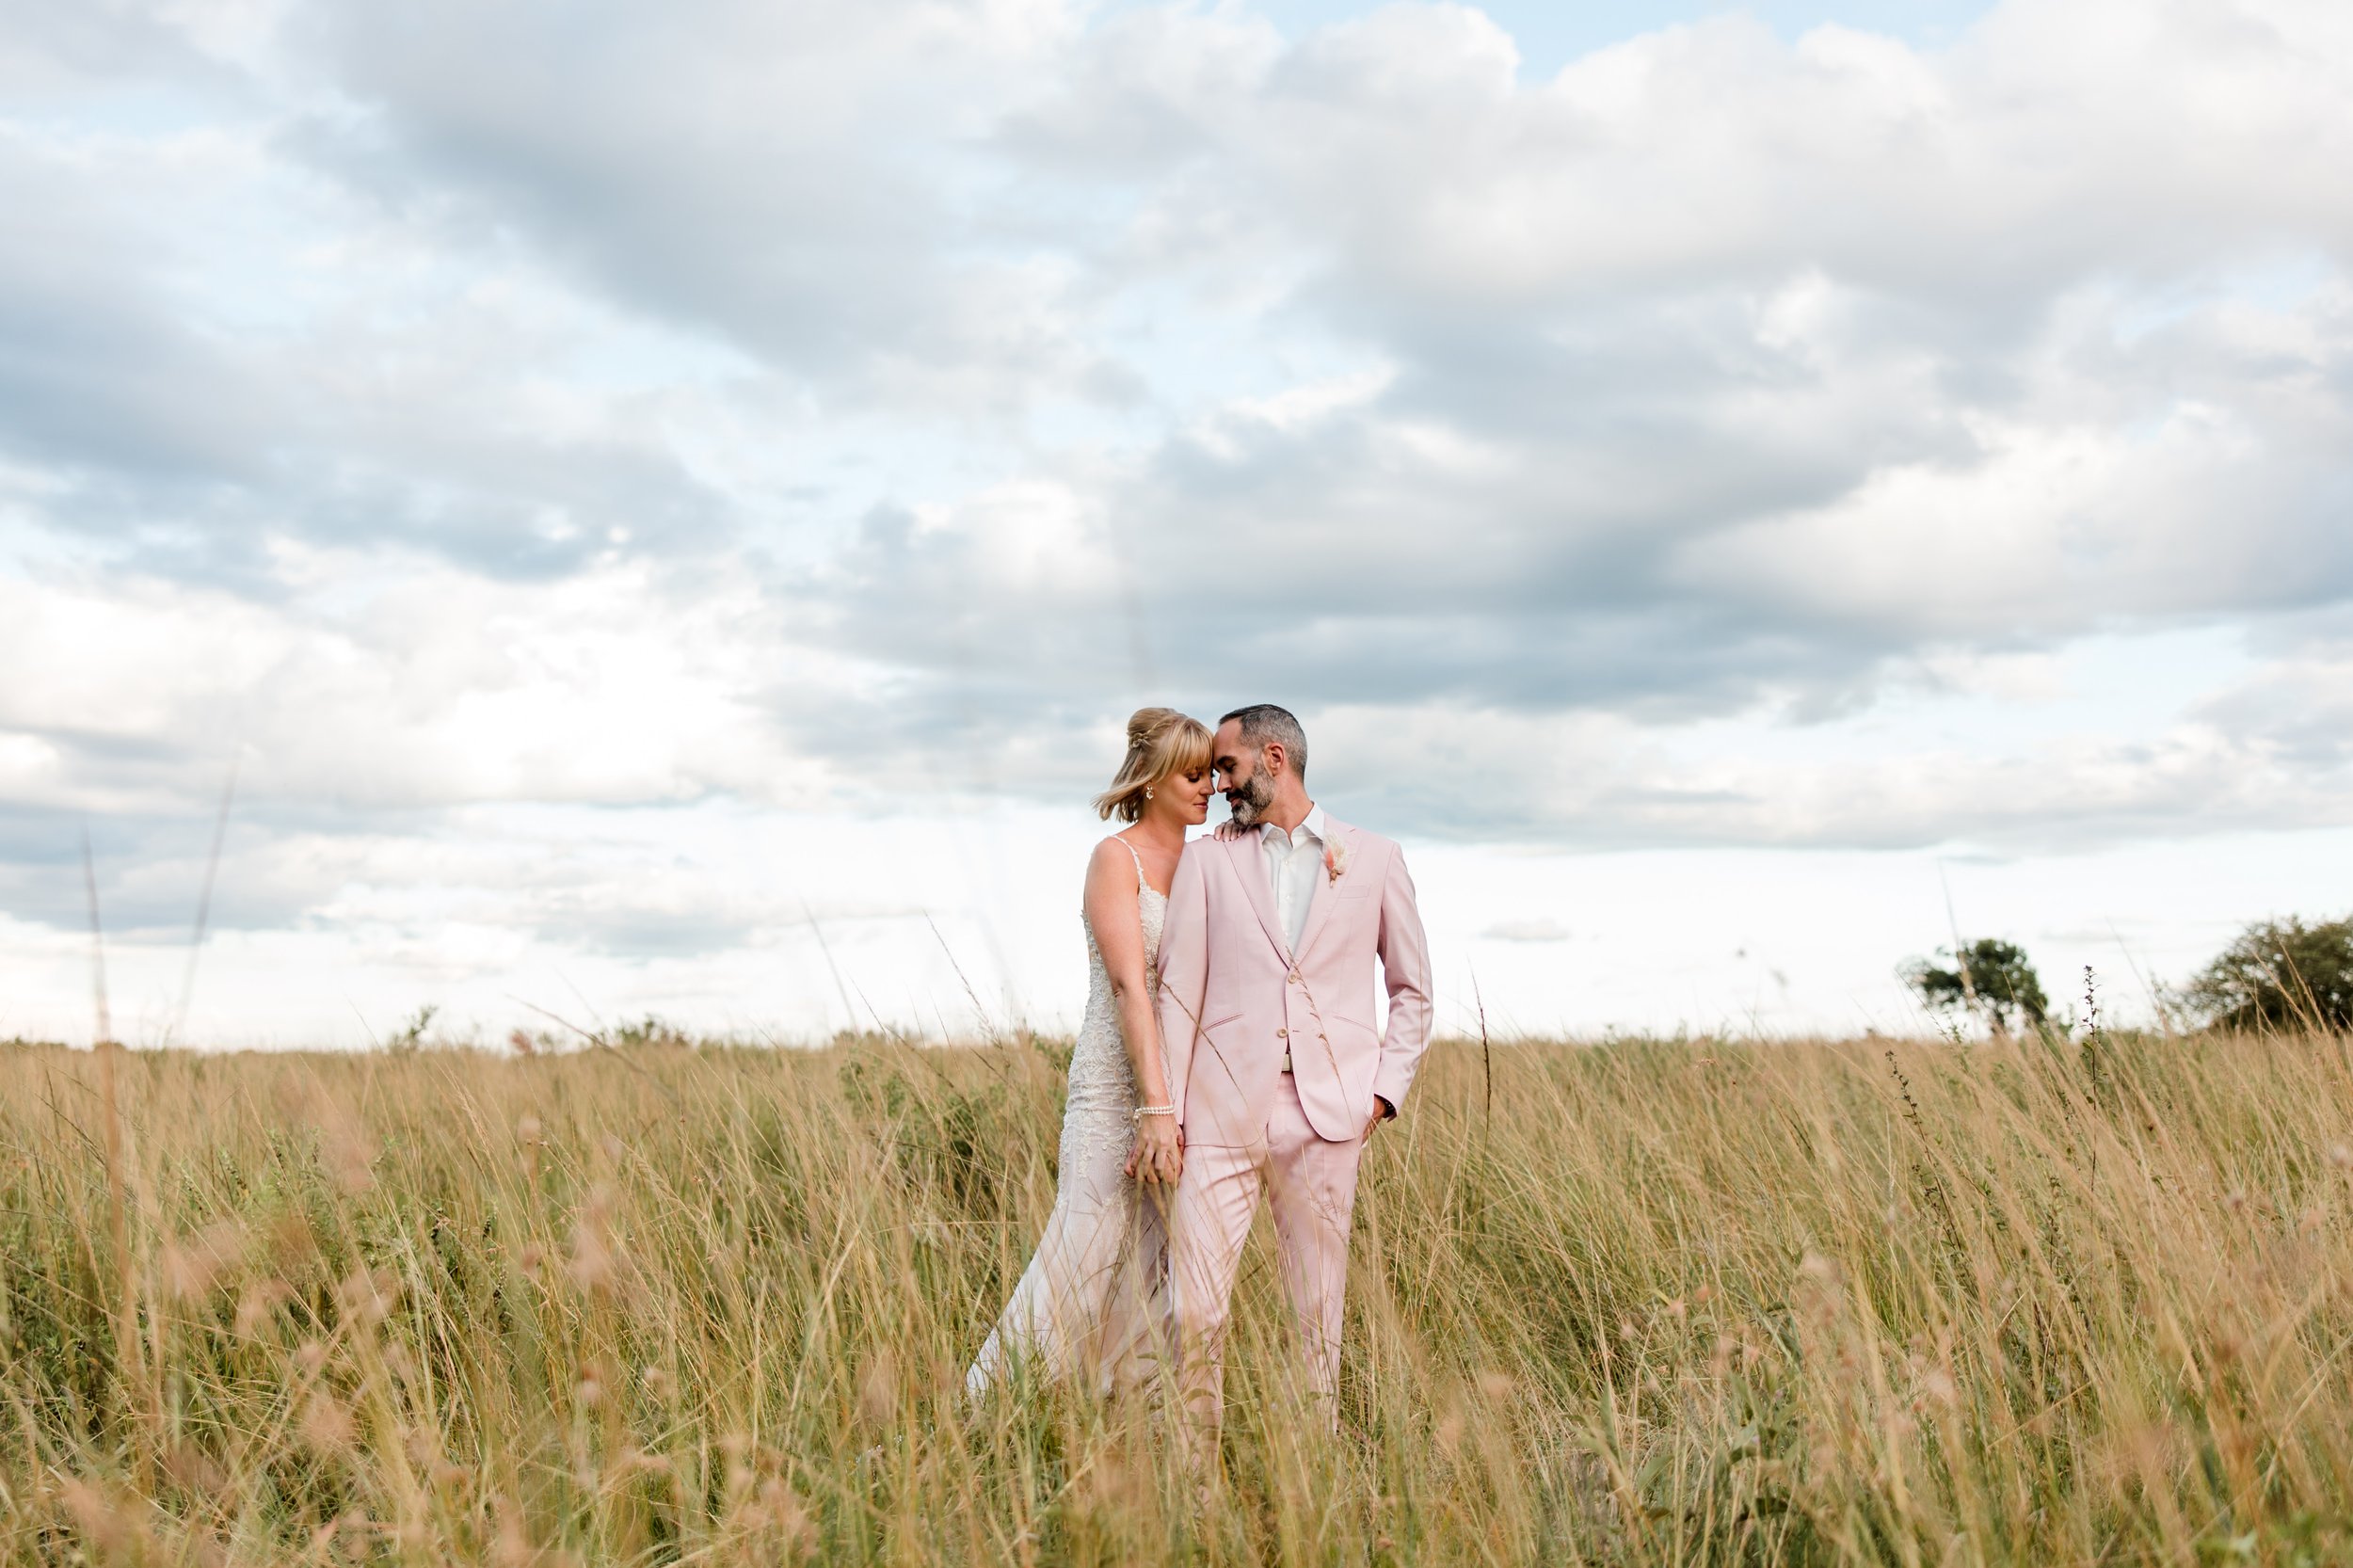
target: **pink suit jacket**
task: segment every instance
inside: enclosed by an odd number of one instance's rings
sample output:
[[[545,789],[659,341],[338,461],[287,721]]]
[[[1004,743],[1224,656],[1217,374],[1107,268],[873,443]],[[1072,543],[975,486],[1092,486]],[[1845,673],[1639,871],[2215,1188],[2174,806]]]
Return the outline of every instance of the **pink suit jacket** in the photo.
[[[1193,840],[1184,850],[1171,888],[1159,954],[1160,1015],[1170,1095],[1188,1144],[1247,1146],[1263,1143],[1287,1046],[1302,1109],[1318,1136],[1332,1142],[1354,1141],[1375,1110],[1375,1096],[1401,1109],[1429,1038],[1433,1014],[1426,939],[1401,852],[1393,841],[1337,821],[1325,813],[1326,843],[1339,846],[1343,873],[1318,880],[1296,955],[1289,951],[1277,917],[1260,835]],[[1386,1037],[1373,1026],[1373,971],[1377,957],[1389,999]]]

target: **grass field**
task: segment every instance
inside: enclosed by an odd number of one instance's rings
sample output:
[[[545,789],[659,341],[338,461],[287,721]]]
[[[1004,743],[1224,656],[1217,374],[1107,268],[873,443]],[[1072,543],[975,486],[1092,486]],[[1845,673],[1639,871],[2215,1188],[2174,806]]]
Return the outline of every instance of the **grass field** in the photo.
[[[1151,1400],[1097,1404],[1042,1387],[964,1412],[957,1383],[1049,1207],[1061,1077],[1050,1043],[924,1051],[876,1042],[805,1053],[672,1045],[522,1059],[435,1049],[360,1056],[127,1054],[0,1046],[0,1560],[148,1562],[2353,1562],[2353,1060],[2343,1038],[2149,1038],[2081,1042],[1679,1044],[1438,1046],[1405,1117],[1377,1139],[1359,1201],[1339,1438],[1303,1420],[1263,1225],[1244,1275],[1221,1481],[1203,1498]]]

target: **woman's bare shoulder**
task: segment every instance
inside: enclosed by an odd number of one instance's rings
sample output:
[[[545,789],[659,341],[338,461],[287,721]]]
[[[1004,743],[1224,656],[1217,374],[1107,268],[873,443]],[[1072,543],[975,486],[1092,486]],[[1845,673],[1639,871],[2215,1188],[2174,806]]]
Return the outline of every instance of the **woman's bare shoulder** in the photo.
[[[1087,871],[1090,883],[1100,877],[1122,885],[1131,885],[1138,877],[1138,866],[1133,850],[1118,835],[1110,835],[1099,840],[1090,855]]]

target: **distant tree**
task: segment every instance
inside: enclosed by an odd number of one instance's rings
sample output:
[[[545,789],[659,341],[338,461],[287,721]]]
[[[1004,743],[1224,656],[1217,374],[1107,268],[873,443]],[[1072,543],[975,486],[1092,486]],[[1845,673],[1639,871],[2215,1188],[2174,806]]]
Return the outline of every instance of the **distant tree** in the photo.
[[[405,1026],[393,1033],[384,1042],[386,1048],[397,1052],[415,1051],[425,1043],[426,1033],[439,1011],[436,1004],[423,1005]]]
[[[1997,1032],[2008,1032],[2016,1021],[2040,1026],[2048,1016],[2048,1001],[2024,949],[2006,941],[1985,937],[1962,948],[1953,968],[1940,968],[1927,960],[1913,959],[1899,972],[1932,1012],[1967,1011],[1973,1000]],[[1952,950],[1939,950],[1938,957],[1954,957]]]
[[[2251,924],[2188,985],[2184,997],[2210,1026],[2230,1029],[2353,1028],[2353,919],[2312,923],[2294,918]]]
[[[611,1041],[615,1046],[626,1048],[691,1046],[694,1042],[685,1032],[654,1015],[647,1014],[640,1022],[623,1024],[612,1032]]]

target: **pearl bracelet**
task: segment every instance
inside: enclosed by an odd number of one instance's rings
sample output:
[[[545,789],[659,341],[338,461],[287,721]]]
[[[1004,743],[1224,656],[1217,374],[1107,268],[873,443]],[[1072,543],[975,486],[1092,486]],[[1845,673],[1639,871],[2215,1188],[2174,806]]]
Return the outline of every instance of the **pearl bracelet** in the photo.
[[[1176,1108],[1173,1104],[1158,1106],[1138,1106],[1131,1112],[1130,1118],[1131,1124],[1139,1124],[1145,1116],[1173,1116],[1176,1112]]]

